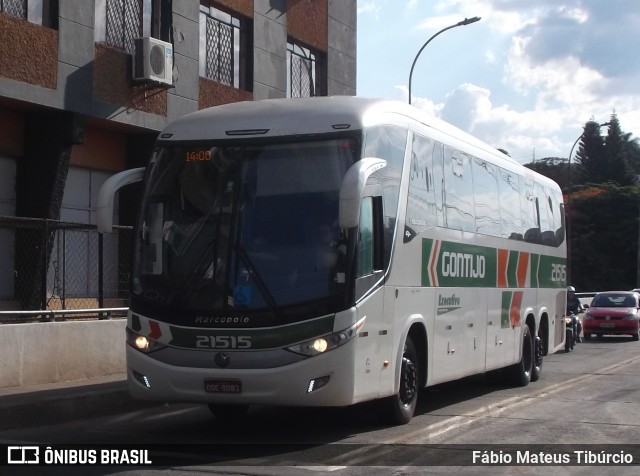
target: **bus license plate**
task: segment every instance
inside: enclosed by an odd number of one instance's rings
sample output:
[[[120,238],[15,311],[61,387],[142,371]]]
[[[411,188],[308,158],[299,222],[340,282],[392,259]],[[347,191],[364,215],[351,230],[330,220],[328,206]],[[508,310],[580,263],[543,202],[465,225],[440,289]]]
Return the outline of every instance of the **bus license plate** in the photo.
[[[242,392],[241,380],[215,379],[208,379],[204,381],[204,388],[207,393],[232,393],[236,394]]]

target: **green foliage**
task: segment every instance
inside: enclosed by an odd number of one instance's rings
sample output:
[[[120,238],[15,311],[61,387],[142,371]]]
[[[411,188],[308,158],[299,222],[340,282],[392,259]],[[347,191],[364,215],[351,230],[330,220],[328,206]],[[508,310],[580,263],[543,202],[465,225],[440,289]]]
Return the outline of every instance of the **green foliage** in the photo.
[[[611,183],[598,186],[583,188],[572,193],[566,208],[567,218],[570,222],[571,283],[580,291],[619,290],[636,288],[636,268],[638,252],[638,225],[640,194],[636,186],[618,186]]]
[[[556,181],[561,187],[565,195],[565,208],[569,243],[571,284],[581,291],[589,291],[629,289],[640,287],[640,283],[636,282],[639,247],[640,194],[638,185],[640,174],[640,142],[622,131],[617,115],[613,113],[605,126],[591,120],[586,123],[582,134],[577,142],[577,151],[569,167],[566,159],[553,158],[543,159],[526,166]],[[602,129],[607,126],[607,135],[602,137]]]
[[[567,184],[568,184],[569,174],[567,159],[553,157],[551,158],[545,158],[529,164],[525,164],[526,167],[554,180],[560,186],[563,191],[566,190]]]

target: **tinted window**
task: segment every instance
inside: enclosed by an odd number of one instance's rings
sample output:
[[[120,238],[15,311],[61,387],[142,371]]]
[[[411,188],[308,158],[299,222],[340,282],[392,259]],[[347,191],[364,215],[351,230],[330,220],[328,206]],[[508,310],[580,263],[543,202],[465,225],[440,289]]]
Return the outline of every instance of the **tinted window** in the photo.
[[[433,157],[434,147],[438,145],[435,141],[414,134],[412,144],[412,152],[411,167],[409,175],[409,187],[407,203],[407,226],[418,233],[425,228],[438,225],[433,166]]]
[[[382,187],[383,198],[385,266],[390,262],[391,248],[393,233],[395,225],[399,200],[400,186],[408,132],[406,128],[390,125],[372,127],[366,131],[365,140],[364,157],[377,157],[387,161],[387,166],[372,174],[372,179],[378,180]]]
[[[474,197],[472,173],[470,156],[448,146],[445,146],[444,159],[445,205],[446,223],[449,228],[466,231],[475,232],[476,230],[474,207]]]
[[[521,240],[523,239],[522,226],[522,215],[520,205],[520,176],[503,169],[499,169],[499,195],[501,210],[501,228],[502,236],[507,238]]]
[[[475,206],[476,228],[476,232],[496,236],[501,236],[500,203],[498,193],[498,180],[499,168],[488,162],[474,157],[472,160],[473,180],[475,196]]]

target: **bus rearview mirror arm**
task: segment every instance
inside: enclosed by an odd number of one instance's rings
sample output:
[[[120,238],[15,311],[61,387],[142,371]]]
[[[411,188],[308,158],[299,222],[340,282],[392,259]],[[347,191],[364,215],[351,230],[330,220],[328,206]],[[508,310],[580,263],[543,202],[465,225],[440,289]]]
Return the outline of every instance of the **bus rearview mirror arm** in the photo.
[[[339,224],[340,228],[351,228],[357,226],[359,223],[360,203],[365,186],[368,179],[371,174],[387,165],[387,161],[383,159],[374,157],[367,157],[355,163],[346,173],[341,186],[339,194]]]
[[[127,185],[143,180],[144,177],[145,167],[141,167],[120,172],[108,178],[100,188],[97,201],[97,228],[100,233],[108,233],[112,232],[113,220],[113,209],[115,194],[119,189]]]

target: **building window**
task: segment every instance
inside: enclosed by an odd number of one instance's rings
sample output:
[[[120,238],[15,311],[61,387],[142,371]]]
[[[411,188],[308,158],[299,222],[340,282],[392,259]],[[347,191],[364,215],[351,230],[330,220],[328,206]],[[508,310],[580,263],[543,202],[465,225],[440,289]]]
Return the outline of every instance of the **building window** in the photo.
[[[321,68],[322,66],[321,55],[299,44],[287,42],[287,97],[307,97],[320,96],[325,94],[322,79]]]
[[[251,31],[250,21],[236,15],[231,14],[209,5],[200,5],[200,20],[199,75],[238,89],[248,90],[250,82],[250,46],[251,38],[248,32]]]
[[[152,37],[171,43],[170,32],[172,22],[171,15],[171,0],[96,0],[95,36],[96,41],[103,42],[122,49],[130,54],[135,54],[135,38]]]

